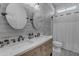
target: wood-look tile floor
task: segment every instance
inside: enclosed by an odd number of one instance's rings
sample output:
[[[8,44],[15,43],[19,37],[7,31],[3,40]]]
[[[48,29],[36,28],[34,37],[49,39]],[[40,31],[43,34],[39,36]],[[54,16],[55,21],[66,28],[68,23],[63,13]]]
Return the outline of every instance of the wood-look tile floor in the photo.
[[[60,55],[58,55],[58,56],[79,56],[79,53],[74,52],[64,49],[62,47]],[[56,56],[57,56],[57,55]]]

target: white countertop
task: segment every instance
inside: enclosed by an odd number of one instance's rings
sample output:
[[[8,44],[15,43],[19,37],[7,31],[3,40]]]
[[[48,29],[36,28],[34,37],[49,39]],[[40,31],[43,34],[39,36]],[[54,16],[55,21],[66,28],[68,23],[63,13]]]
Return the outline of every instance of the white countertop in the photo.
[[[21,42],[13,44],[12,45],[1,48],[0,49],[0,56],[13,56],[18,54],[19,55],[23,54],[23,53],[28,51],[38,46],[51,39],[53,37],[51,36],[42,36],[35,38],[29,40],[31,41],[28,40]]]

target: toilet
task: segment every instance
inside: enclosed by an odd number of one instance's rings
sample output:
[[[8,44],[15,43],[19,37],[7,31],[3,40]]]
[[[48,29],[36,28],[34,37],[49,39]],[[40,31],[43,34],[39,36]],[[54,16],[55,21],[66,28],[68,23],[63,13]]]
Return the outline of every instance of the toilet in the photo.
[[[62,46],[63,46],[61,42],[57,41],[53,41],[53,56],[61,56],[62,51],[61,50]]]

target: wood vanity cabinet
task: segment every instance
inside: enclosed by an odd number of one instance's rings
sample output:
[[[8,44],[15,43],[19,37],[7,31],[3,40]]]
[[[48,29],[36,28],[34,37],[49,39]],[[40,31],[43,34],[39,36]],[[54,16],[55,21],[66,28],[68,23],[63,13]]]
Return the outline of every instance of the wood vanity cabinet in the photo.
[[[41,54],[43,56],[49,56],[52,52],[53,51],[52,46],[52,42],[54,41],[50,40],[46,42],[40,46]]]
[[[20,56],[50,56],[50,55],[52,52],[53,51],[52,46],[53,43],[51,42],[53,42],[52,39],[49,40],[46,42],[35,48],[26,52]]]

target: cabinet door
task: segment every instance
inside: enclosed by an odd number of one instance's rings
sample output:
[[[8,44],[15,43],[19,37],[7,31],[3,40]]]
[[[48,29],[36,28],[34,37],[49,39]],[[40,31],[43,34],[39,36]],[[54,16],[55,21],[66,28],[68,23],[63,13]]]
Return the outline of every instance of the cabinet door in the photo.
[[[40,48],[41,47],[36,47],[38,48],[35,48],[27,52],[20,56],[40,56],[41,55]]]
[[[51,40],[47,42],[41,46],[41,55],[44,56],[49,56],[52,52],[52,41]]]
[[[53,43],[52,39],[39,46],[29,51],[28,51],[21,55],[22,56],[50,56],[50,55],[52,52],[52,41]]]

